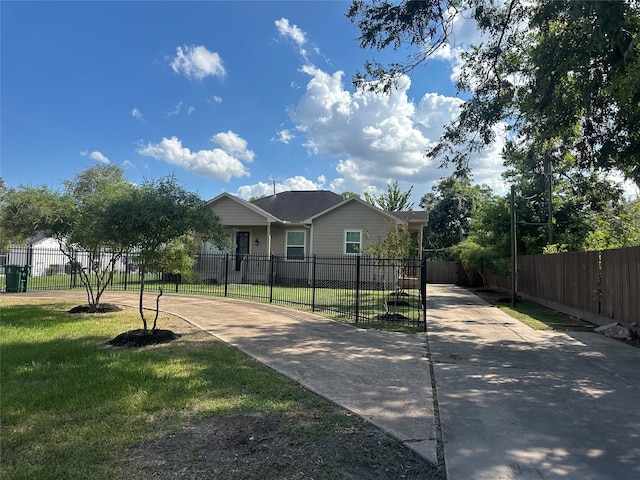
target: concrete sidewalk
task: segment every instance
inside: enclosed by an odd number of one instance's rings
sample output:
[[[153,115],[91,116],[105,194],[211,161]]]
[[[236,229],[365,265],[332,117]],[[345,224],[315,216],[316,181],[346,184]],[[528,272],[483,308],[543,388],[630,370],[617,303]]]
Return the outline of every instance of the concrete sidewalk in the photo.
[[[295,380],[311,390],[364,417],[431,461],[436,461],[436,438],[433,393],[429,371],[430,361],[434,371],[448,480],[553,479],[640,479],[640,350],[594,333],[568,334],[534,331],[461,288],[447,285],[428,285],[428,345],[425,336],[359,330],[309,313],[269,305],[212,297],[163,295],[160,308],[183,318]],[[133,293],[107,292],[103,301],[136,306],[137,298]],[[70,297],[83,301],[83,296],[77,292],[36,292],[19,295]],[[155,297],[148,295],[150,307]]]

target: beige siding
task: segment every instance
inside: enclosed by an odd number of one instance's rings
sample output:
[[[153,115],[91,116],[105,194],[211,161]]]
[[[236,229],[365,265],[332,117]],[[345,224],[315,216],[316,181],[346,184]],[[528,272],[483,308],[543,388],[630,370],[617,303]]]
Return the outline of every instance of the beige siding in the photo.
[[[254,228],[237,228],[238,231],[250,231],[250,253],[253,255],[264,255],[268,254],[268,243],[267,228],[256,227]],[[255,243],[256,239],[257,239],[259,243],[257,246]]]
[[[225,225],[230,226],[262,225],[266,225],[266,220],[264,217],[253,211],[228,198],[222,198],[211,206],[214,211]]]
[[[284,254],[285,246],[285,229],[279,226],[272,226],[271,231],[271,250],[273,254],[280,255]]]
[[[344,240],[345,230],[361,230],[363,234],[363,248],[367,248],[367,240],[376,241],[382,235],[386,233],[394,220],[389,218],[369,207],[356,202],[352,202],[334,210],[314,220],[313,225],[313,245],[314,253],[323,254],[344,254]]]

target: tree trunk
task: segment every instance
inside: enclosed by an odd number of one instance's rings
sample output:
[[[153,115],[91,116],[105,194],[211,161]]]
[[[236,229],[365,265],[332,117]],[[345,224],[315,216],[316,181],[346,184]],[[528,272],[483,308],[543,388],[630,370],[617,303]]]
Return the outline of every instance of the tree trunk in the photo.
[[[155,315],[153,323],[152,331],[153,333],[156,329],[158,316],[159,316],[159,304],[160,298],[163,294],[163,290],[160,286],[159,290],[160,292],[156,299],[156,308]]]
[[[139,311],[143,324],[143,326],[145,333],[148,329],[147,322],[146,318],[144,314],[143,302],[143,298],[145,285],[145,272],[144,267],[140,267],[140,284],[139,307]]]

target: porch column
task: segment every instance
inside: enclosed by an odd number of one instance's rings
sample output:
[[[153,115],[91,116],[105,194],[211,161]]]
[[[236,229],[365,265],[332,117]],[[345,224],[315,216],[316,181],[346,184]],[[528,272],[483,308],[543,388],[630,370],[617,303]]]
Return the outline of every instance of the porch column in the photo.
[[[272,253],[272,244],[271,227],[271,223],[268,219],[267,222],[267,253],[270,257]]]

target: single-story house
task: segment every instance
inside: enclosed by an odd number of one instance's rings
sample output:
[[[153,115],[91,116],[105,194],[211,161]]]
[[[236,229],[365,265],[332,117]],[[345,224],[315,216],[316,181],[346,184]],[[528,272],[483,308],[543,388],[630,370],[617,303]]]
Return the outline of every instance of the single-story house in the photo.
[[[426,211],[416,212],[386,212],[357,198],[345,198],[331,191],[320,190],[316,191],[287,191],[251,201],[247,201],[228,193],[224,193],[212,199],[208,203],[224,225],[230,229],[231,254],[235,254],[235,271],[241,271],[243,256],[278,256],[289,262],[300,261],[313,255],[326,256],[356,256],[367,248],[369,242],[377,242],[388,233],[390,226],[399,226],[406,222],[410,231],[415,236],[418,247],[418,258],[421,258],[423,228],[427,225],[428,215]],[[205,253],[215,253],[216,249],[211,245],[205,245]]]

